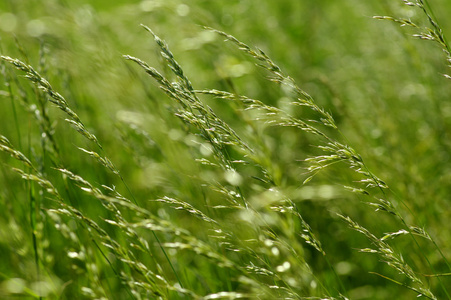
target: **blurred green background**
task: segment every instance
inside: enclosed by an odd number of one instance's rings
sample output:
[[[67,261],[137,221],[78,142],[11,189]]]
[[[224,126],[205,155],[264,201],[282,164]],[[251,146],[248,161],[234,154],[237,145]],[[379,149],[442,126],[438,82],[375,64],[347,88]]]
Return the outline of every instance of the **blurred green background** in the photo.
[[[206,26],[227,32],[249,45],[261,48],[289,75],[325,109],[331,112],[347,142],[361,154],[370,169],[390,186],[395,195],[392,200],[411,222],[427,229],[447,258],[451,256],[450,239],[451,121],[450,82],[440,74],[448,72],[444,55],[437,45],[411,37],[415,32],[391,22],[375,20],[371,16],[386,15],[409,18],[427,26],[421,12],[398,1],[322,0],[259,0],[205,1],[154,0],[136,1],[2,0],[0,4],[0,54],[22,59],[34,67],[63,95],[85,124],[96,135],[138,199],[144,201],[165,195],[181,197],[201,198],[204,192],[192,176],[200,171],[192,158],[206,155],[203,142],[189,132],[174,115],[174,105],[142,71],[123,59],[121,55],[128,54],[141,58],[170,78],[170,72],[158,54],[159,50],[149,34],[138,25],[145,24],[167,43],[196,89],[215,89],[232,91],[289,110],[282,90],[266,81],[264,73],[239,51],[217,35],[205,30]],[[262,129],[273,167],[282,187],[298,204],[306,220],[318,234],[351,299],[412,299],[416,294],[369,272],[398,276],[375,256],[359,253],[355,249],[368,247],[368,240],[350,230],[336,217],[335,211],[349,215],[378,235],[398,230],[400,225],[394,218],[377,213],[361,199],[341,189],[354,180],[352,173],[339,166],[322,173],[306,186],[301,186],[305,175],[303,160],[315,153],[315,139],[291,129]],[[0,251],[0,296],[9,297],[15,290],[36,289],[30,233],[28,196],[23,182],[9,167],[19,165],[2,152],[0,172]],[[33,115],[33,96],[36,92],[21,76],[13,88],[16,94],[27,91],[20,99],[11,99],[6,83],[16,73],[3,64],[0,79],[0,132],[22,151],[40,163],[45,173],[55,174],[52,158],[40,150],[41,134]],[[87,147],[85,141],[65,124],[63,115],[56,108],[49,108],[49,114],[64,167],[92,182],[117,186],[121,193],[127,193],[117,178],[102,169],[75,147]],[[62,298],[70,299],[63,290],[72,290],[68,270],[79,271],[61,252],[68,247],[51,229],[39,230],[48,234],[45,256],[55,285],[60,287]],[[205,101],[240,134],[248,138],[245,124],[232,105],[205,97]],[[423,257],[412,249],[408,239],[399,238],[393,246],[424,274],[430,274]],[[446,36],[451,32],[451,2],[443,0],[429,2]],[[306,258],[326,284],[331,276],[314,250],[305,248]],[[425,243],[424,251],[438,274],[450,272],[434,247]],[[71,196],[93,216],[101,217],[105,214],[100,206],[79,194]],[[435,278],[427,277],[436,296],[445,297]],[[163,204],[147,204],[161,215],[169,214]],[[200,177],[220,180],[220,174],[202,170]],[[176,218],[174,222],[196,231],[196,225]],[[444,286],[451,286],[451,279],[443,276]],[[341,134],[330,132],[339,139]]]

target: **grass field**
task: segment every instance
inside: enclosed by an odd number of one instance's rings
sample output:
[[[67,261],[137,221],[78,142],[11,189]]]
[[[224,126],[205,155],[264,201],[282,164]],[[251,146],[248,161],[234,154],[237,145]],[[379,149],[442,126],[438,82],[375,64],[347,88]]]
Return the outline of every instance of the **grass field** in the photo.
[[[128,1],[3,0],[0,4],[0,259],[0,299],[416,299],[451,299],[451,198],[451,113],[449,68],[451,57],[446,37],[451,35],[451,4],[446,0],[378,1],[343,0],[213,1],[152,0]]]

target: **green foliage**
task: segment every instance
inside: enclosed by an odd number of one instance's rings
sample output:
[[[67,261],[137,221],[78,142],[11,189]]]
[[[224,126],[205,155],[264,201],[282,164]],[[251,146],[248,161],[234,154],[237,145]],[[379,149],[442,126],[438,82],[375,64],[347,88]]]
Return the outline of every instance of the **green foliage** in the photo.
[[[449,79],[450,52],[446,29],[451,27],[445,12],[451,10],[446,1],[269,1],[169,1],[147,0],[136,2],[38,1],[11,0],[0,3],[0,160],[0,199],[3,209],[0,213],[0,298],[9,299],[409,299],[417,296],[429,299],[450,299],[449,224],[451,104],[447,102]]]

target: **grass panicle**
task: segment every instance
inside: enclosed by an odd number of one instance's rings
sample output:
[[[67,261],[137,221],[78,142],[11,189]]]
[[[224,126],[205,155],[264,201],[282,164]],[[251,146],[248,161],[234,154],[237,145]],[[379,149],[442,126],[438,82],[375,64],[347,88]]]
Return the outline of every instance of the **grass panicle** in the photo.
[[[0,263],[0,298],[95,299],[375,299],[420,297],[430,299],[451,299],[448,290],[451,267],[447,259],[449,174],[449,118],[451,106],[445,101],[448,91],[441,80],[431,76],[438,63],[433,51],[416,48],[416,40],[399,42],[394,32],[360,17],[381,9],[379,18],[410,28],[416,38],[433,41],[444,53],[449,67],[451,55],[445,33],[427,0],[402,0],[398,4],[405,17],[382,16],[397,3],[351,1],[347,4],[281,0],[276,5],[248,0],[228,5],[194,0],[188,3],[152,1],[123,5],[112,3],[108,12],[97,13],[99,3],[87,5],[52,3],[23,10],[19,1],[10,12],[0,3],[0,32],[16,33],[17,37],[1,40],[1,46],[0,73],[0,160],[0,199],[3,209],[0,215],[0,252],[6,257]],[[250,36],[255,47],[213,27]],[[150,18],[157,21],[151,28],[141,25],[145,32],[135,32],[136,22],[147,22]],[[147,51],[147,32],[156,51]],[[373,36],[387,38],[387,43],[374,43]],[[332,22],[317,22],[326,12]],[[291,11],[300,18],[288,18],[285,11]]]

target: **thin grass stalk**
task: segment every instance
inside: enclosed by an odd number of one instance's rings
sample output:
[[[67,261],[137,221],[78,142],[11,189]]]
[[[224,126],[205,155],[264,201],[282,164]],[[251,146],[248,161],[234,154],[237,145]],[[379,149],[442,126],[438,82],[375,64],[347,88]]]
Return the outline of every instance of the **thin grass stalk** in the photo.
[[[367,237],[376,248],[376,249],[367,248],[359,250],[360,252],[369,253],[376,253],[382,257],[384,263],[397,270],[401,274],[405,275],[411,282],[418,285],[418,287],[402,284],[401,285],[416,292],[420,296],[424,296],[430,299],[437,300],[436,296],[427,288],[425,283],[420,279],[412,269],[404,260],[402,256],[394,251],[385,241],[387,236],[393,237],[402,234],[407,234],[407,231],[403,231],[388,235],[383,238],[378,238],[368,230],[348,217],[338,214],[338,216],[344,220],[352,229],[357,231]],[[391,282],[400,283],[395,280],[390,279]],[[384,279],[389,277],[383,276]]]
[[[29,65],[26,64],[17,59],[15,59],[5,56],[0,56],[3,60],[10,63],[19,70],[26,72],[26,78],[36,84],[36,85],[50,96],[49,100],[70,117],[70,119],[66,119],[67,122],[73,125],[76,130],[82,135],[96,144],[103,153],[105,151],[95,135],[87,130],[76,113],[71,110],[63,96],[54,90],[48,81],[44,78]],[[118,170],[107,156],[102,157],[95,152],[82,149],[85,153],[86,152],[95,158],[103,165],[109,169],[115,174],[119,176],[120,179],[131,196],[133,201],[137,204],[137,201],[128,185]],[[172,263],[169,258],[156,233],[154,233],[154,236],[161,249],[169,263],[177,278],[179,278]]]
[[[40,281],[41,273],[40,267],[39,250],[40,249],[39,244],[37,237],[37,213],[38,208],[37,206],[33,184],[29,182],[26,183],[28,190],[28,194],[30,206],[29,207],[29,222],[30,222],[32,242],[34,255],[34,260],[36,271],[36,277],[37,281]],[[38,299],[43,299],[40,295]]]
[[[204,107],[197,98],[196,93],[211,94],[225,98],[233,99],[237,96],[226,92],[218,91],[200,91],[194,90],[189,80],[184,74],[181,67],[175,60],[173,55],[168,49],[165,43],[149,29],[145,27],[153,35],[156,42],[162,50],[162,55],[168,62],[170,67],[179,79],[180,86],[171,83],[157,71],[138,58],[126,55],[124,57],[135,62],[139,65],[152,77],[160,84],[163,91],[180,104],[184,110],[188,111],[192,115],[195,110],[199,110],[205,119],[214,121],[211,123],[207,122],[204,124],[184,113],[179,115],[189,124],[193,124],[197,128],[204,132],[206,127],[209,132],[210,124],[218,124],[223,128],[226,136],[230,136],[237,146],[243,146],[249,156],[253,156],[254,150],[250,149],[247,145],[241,143],[242,140],[221,120],[217,118],[213,111],[208,107]],[[306,131],[310,131],[323,137],[329,140],[329,137],[314,127],[300,120],[296,119],[273,107],[267,106],[256,100],[240,97],[243,102],[251,103],[253,105],[271,113],[275,112],[283,117],[283,125],[299,127]],[[218,159],[222,161],[228,170],[231,166],[231,160],[227,157],[227,153],[223,154],[215,142],[209,138],[210,132],[208,136],[204,136],[219,153]],[[298,94],[304,98],[302,105],[313,105],[311,101],[312,99],[309,95],[298,89]],[[324,123],[329,124],[332,120],[330,115],[318,107],[315,107],[315,111],[321,114],[325,118],[329,118]],[[305,230],[311,237],[309,242],[315,245],[320,244],[309,229]],[[243,199],[246,209],[253,210]],[[186,91],[194,96],[188,100]],[[278,80],[282,81],[286,78],[280,75]],[[264,61],[270,59],[266,56],[262,56]],[[273,63],[273,69],[280,71]],[[317,250],[323,253],[325,252],[316,246]],[[302,220],[303,228],[307,224]],[[273,118],[276,123],[279,122],[277,118]],[[264,174],[269,173],[263,169]],[[340,283],[344,291],[343,283]],[[339,281],[339,276],[335,273]],[[289,84],[293,84],[290,80]],[[239,193],[242,196],[241,190]]]
[[[324,151],[332,153],[331,155],[314,157],[305,160],[311,164],[309,171],[318,171],[330,165],[330,161],[334,162],[347,161],[356,172],[364,175],[367,179],[360,180],[360,182],[366,184],[367,187],[375,187],[380,190],[384,198],[384,202],[390,205],[395,211],[396,215],[401,216],[387,198],[385,191],[388,187],[385,183],[374,175],[365,164],[361,156],[352,148],[348,145],[340,143],[331,139],[326,135],[306,127],[299,129],[325,137],[328,142],[328,146],[320,146]],[[266,69],[271,73],[275,75],[275,81],[281,84],[287,84],[294,89],[299,96],[298,100],[300,104],[307,106],[319,114],[323,124],[338,130],[344,139],[347,140],[334,123],[332,116],[316,105],[312,97],[300,89],[291,78],[284,75],[279,67],[265,54],[260,50],[255,51],[245,44],[241,42],[232,36],[216,30],[212,30],[236,44],[240,49],[256,59],[264,63],[259,65]],[[420,247],[412,233],[412,226],[408,226],[402,217],[401,217],[405,227],[409,230],[411,236],[418,247]],[[251,101],[252,105],[249,108],[255,108],[255,104],[257,103],[257,108],[261,109],[266,107],[255,101]],[[220,92],[221,96],[230,99],[230,95]],[[282,122],[277,126],[288,126],[291,124]],[[308,182],[313,177],[309,177],[304,183]],[[426,259],[430,267],[432,266],[427,258]],[[323,162],[329,162],[325,166]],[[439,39],[439,41],[444,41],[444,39]],[[424,252],[420,249],[424,257]],[[442,282],[441,287],[444,289]],[[448,294],[445,289],[445,293]]]
[[[23,179],[27,182],[31,189],[34,182],[38,183],[44,190],[55,198],[62,209],[56,210],[50,210],[56,212],[65,214],[71,217],[74,217],[92,229],[97,233],[97,237],[107,243],[114,244],[107,234],[94,222],[85,216],[80,212],[74,208],[64,203],[64,199],[62,198],[57,190],[49,180],[45,179],[44,175],[39,172],[33,165],[28,158],[20,152],[14,149],[10,142],[3,136],[0,135],[0,151],[6,152],[26,166],[32,170],[36,175],[27,173],[19,169],[12,169],[16,172],[20,174]],[[35,202],[31,201],[31,205],[34,209],[30,211],[30,217],[32,224],[36,224],[35,220]],[[113,248],[111,249],[116,249],[115,253],[120,258],[121,256],[120,247]],[[38,251],[38,243],[34,244],[35,256]],[[118,274],[119,273],[113,270],[114,273]],[[35,199],[33,195],[31,199]],[[104,257],[105,253],[101,253]],[[37,259],[39,264],[39,256]],[[35,234],[33,238],[34,239],[36,238]],[[91,230],[87,231],[91,233]]]
[[[4,61],[1,61],[0,65],[1,73],[3,76],[5,80],[5,86],[6,86],[8,90],[8,94],[10,101],[13,114],[13,116],[15,127],[14,125],[17,135],[17,137],[19,148],[22,148],[21,135],[21,134],[17,113],[14,98],[14,96],[11,83],[11,79],[10,75],[7,70]],[[2,45],[0,42],[0,53],[4,52],[3,51],[2,49]]]
[[[427,0],[415,0],[411,2],[407,0],[403,0],[404,4],[410,6],[419,8],[427,19],[432,28],[425,27],[421,27],[409,20],[396,18],[387,16],[375,16],[376,19],[389,20],[401,24],[401,26],[409,26],[415,28],[419,33],[412,36],[425,40],[430,40],[436,42],[441,47],[445,54],[448,66],[451,67],[451,49],[444,34],[442,29],[434,15],[433,11]],[[437,249],[443,260],[451,270],[451,266],[448,260],[437,244],[423,228],[422,235],[432,242],[435,248]],[[439,282],[442,289],[449,300],[451,297],[444,285],[440,277],[438,277]],[[434,268],[425,254],[420,250],[423,256],[433,273],[436,273]],[[411,229],[409,232],[417,247],[420,248],[420,247],[417,241],[414,237],[414,233]],[[411,228],[400,215],[398,215],[402,222],[407,228]],[[405,203],[401,200],[404,206],[413,214]],[[443,74],[447,78],[451,78],[449,75]]]

